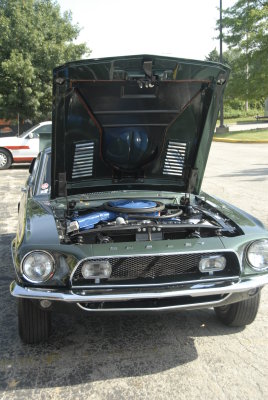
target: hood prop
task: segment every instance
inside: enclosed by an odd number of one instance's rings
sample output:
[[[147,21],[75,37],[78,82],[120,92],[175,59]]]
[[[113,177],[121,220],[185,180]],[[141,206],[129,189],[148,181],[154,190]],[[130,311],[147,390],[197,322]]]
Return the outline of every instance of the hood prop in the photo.
[[[143,64],[143,69],[147,78],[149,78],[151,80],[153,79],[152,70],[152,61],[144,61]]]
[[[192,168],[189,173],[189,178],[188,182],[187,193],[191,194],[193,191],[195,187],[198,176],[198,169],[196,168]]]
[[[143,61],[143,68],[145,75],[145,79],[138,79],[137,82],[141,90],[143,87],[147,88],[151,88],[158,84],[157,76],[155,76],[153,75],[152,66],[152,61],[147,60],[149,61]]]

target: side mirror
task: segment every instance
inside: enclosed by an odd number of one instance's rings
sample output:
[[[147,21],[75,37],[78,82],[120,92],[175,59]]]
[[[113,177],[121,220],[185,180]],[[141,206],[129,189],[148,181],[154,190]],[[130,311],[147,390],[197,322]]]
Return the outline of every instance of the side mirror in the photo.
[[[27,180],[26,183],[26,187],[24,189],[26,190],[23,190],[23,188],[21,188],[22,193],[23,192],[25,191],[26,193],[28,189],[28,187],[32,186],[34,180],[32,175],[29,175]]]
[[[30,140],[31,139],[34,137],[34,136],[32,132],[30,132],[28,136]]]

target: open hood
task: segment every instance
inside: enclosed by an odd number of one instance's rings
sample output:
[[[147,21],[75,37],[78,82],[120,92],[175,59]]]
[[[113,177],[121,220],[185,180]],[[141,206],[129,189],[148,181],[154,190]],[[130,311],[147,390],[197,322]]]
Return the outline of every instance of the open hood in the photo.
[[[223,93],[229,73],[228,67],[215,63],[149,55],[132,56],[85,60],[68,63],[55,69],[53,75],[53,95],[52,160],[52,198],[71,194],[124,189],[132,190],[143,189],[165,190],[198,193],[201,185],[218,113],[220,99]]]

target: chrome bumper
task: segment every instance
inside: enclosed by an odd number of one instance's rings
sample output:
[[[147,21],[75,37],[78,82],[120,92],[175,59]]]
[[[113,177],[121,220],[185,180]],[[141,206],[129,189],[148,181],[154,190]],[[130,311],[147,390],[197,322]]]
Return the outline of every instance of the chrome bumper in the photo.
[[[185,296],[196,297],[219,295],[227,295],[236,293],[247,292],[253,289],[260,288],[268,283],[268,274],[251,277],[245,277],[234,283],[220,281],[204,282],[197,282],[189,284],[181,284],[159,287],[134,288],[124,289],[119,287],[115,289],[89,289],[91,290],[81,289],[66,290],[26,287],[19,286],[14,280],[11,284],[10,289],[11,295],[16,297],[40,300],[45,299],[53,301],[61,301],[69,303],[104,302],[126,301],[135,300],[160,299]]]

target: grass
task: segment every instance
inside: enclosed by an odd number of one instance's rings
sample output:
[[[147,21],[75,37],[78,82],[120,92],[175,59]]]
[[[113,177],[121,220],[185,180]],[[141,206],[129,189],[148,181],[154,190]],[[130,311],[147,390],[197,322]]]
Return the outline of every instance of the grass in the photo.
[[[249,116],[245,117],[231,118],[224,118],[224,125],[227,125],[241,123],[245,122],[245,123],[249,122],[253,122],[257,123],[258,122],[255,117]],[[220,124],[220,120],[218,118],[217,122],[217,126],[221,125]]]
[[[234,132],[230,132],[223,134],[214,134],[214,138],[229,139],[243,140],[247,141],[247,140],[251,141],[260,140],[268,140],[268,129],[254,129],[256,130],[240,131]]]

